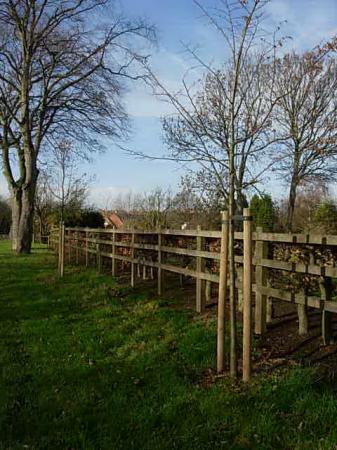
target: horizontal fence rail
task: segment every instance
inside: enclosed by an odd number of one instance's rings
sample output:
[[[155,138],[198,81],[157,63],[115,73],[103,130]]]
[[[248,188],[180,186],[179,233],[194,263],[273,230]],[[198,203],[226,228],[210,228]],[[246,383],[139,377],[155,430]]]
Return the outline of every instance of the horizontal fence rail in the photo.
[[[252,232],[252,241],[260,241],[284,243],[301,244],[324,245],[337,247],[337,235],[305,234],[279,233],[257,232]],[[141,235],[156,235],[158,231],[119,229],[76,228],[67,227],[66,232],[74,232],[78,231],[101,234],[109,234],[130,235],[134,234]],[[159,231],[161,235],[195,237],[200,236],[206,238],[210,238],[221,239],[221,231],[200,230],[200,233],[196,230],[184,230],[164,229]],[[243,240],[243,232],[235,232],[235,240]],[[57,232],[58,228],[51,231],[53,232]]]
[[[65,261],[84,262],[88,266],[93,260],[100,270],[104,267],[110,269],[114,276],[117,272],[117,263],[122,264],[122,271],[130,270],[131,284],[134,285],[135,276],[142,273],[145,279],[148,275],[146,271],[150,270],[149,278],[157,278],[159,294],[163,289],[163,272],[169,272],[196,279],[196,309],[200,312],[204,310],[210,283],[219,284],[219,276],[221,237],[221,231],[195,230],[137,230],[74,228],[65,228]],[[337,304],[329,287],[332,278],[337,278],[337,268],[334,263],[337,258],[337,235],[271,233],[266,233],[259,229],[252,234],[253,250],[253,285],[255,313],[255,332],[260,335],[266,328],[268,302],[275,299],[292,303],[305,307],[311,307],[327,313],[337,313]],[[236,261],[238,276],[239,302],[242,289],[242,248],[243,232],[236,232]],[[300,288],[282,285],[281,277],[300,277]],[[301,285],[301,277],[312,277],[312,282],[318,286],[315,292],[310,292]],[[49,245],[57,251],[59,242],[59,229],[53,229],[50,235]],[[287,258],[274,257],[277,252],[288,252]],[[334,257],[329,259],[323,255],[324,251],[329,251]],[[306,255],[301,255],[302,249]],[[200,294],[201,290],[207,294]]]

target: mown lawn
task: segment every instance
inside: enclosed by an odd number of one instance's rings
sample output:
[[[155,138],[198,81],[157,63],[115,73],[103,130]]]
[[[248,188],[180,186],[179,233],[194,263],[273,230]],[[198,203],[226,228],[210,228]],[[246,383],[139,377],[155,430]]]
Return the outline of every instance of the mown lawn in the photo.
[[[167,302],[116,284],[114,280],[90,270],[67,268],[64,280],[57,279],[55,257],[37,246],[32,255],[20,257],[11,254],[8,243],[0,242],[0,428],[2,449],[247,449],[335,449],[337,445],[337,397],[333,383],[327,383],[318,370],[298,368],[272,375],[255,378],[250,387],[232,385],[226,378],[211,384],[205,382],[207,369],[214,366],[215,344],[215,323],[213,319],[205,321],[187,311],[183,312]]]

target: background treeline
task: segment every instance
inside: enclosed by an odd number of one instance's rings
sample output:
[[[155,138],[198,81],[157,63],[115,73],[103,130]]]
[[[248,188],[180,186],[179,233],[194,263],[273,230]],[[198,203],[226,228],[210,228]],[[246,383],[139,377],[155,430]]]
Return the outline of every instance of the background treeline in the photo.
[[[123,221],[125,226],[143,229],[170,228],[174,229],[187,228],[194,229],[199,225],[205,229],[218,229],[220,225],[220,212],[227,207],[221,193],[205,191],[196,188],[189,177],[185,176],[182,180],[177,193],[158,187],[149,192],[135,194],[131,192],[115,196],[109,200],[105,211],[117,213]],[[97,206],[88,204],[89,190],[89,185],[85,177],[79,178],[81,182],[77,181],[76,188],[70,189],[65,200],[54,198],[53,189],[44,175],[38,185],[34,217],[34,236],[48,235],[51,228],[57,226],[62,219],[67,226],[74,226],[96,228],[104,228],[104,217],[101,210]],[[337,201],[330,193],[326,186],[318,185],[309,185],[300,189],[297,198],[293,216],[293,232],[337,234]],[[274,199],[268,194],[254,194],[248,201],[254,220],[254,227],[261,227],[266,231],[287,232],[288,198]],[[11,213],[10,202],[4,198],[0,196],[0,234],[9,234],[11,225]],[[68,179],[67,186],[71,185]]]
[[[133,227],[146,229],[167,228],[194,228],[198,225],[205,229],[217,229],[220,225],[220,212],[226,206],[220,198],[210,198],[196,194],[189,185],[184,184],[176,194],[159,187],[147,193],[137,194],[127,193],[110,199],[108,211],[116,211],[123,221],[126,227]],[[304,189],[300,191],[294,213],[294,232],[319,232],[333,234],[337,233],[337,201],[325,190],[317,188],[314,193],[312,189]],[[249,203],[254,219],[254,225],[261,227],[266,231],[285,232],[287,217],[287,199],[275,200],[268,194],[254,194]],[[87,205],[88,191],[84,190],[81,194],[75,192],[63,207],[63,220],[67,226],[74,226],[95,228],[104,226],[104,218],[99,208]],[[47,235],[52,227],[58,226],[61,219],[62,205],[45,191],[40,188],[38,192],[34,218],[34,228],[35,236]],[[11,226],[11,215],[10,202],[0,196],[0,234],[8,234]]]
[[[159,227],[168,228],[196,228],[198,224],[205,229],[218,229],[220,225],[220,213],[227,205],[221,193],[202,191],[195,188],[189,177],[183,177],[178,193],[172,194],[170,190],[165,190],[159,187],[148,193],[140,194],[129,193],[117,196],[111,200],[109,209],[118,212],[127,227],[154,229]],[[293,232],[337,233],[337,202],[325,186],[311,185],[299,189],[293,216]],[[248,201],[254,220],[254,227],[261,227],[266,231],[287,232],[288,206],[288,197],[274,200],[270,194],[254,194]]]

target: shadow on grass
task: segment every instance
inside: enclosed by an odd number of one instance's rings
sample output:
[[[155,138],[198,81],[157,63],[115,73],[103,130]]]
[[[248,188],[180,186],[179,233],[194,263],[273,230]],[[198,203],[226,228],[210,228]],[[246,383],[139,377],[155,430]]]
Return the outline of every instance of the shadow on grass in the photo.
[[[337,406],[335,391],[314,370],[297,368],[254,379],[249,387],[224,378],[215,383],[209,368],[214,366],[216,327],[215,318],[202,318],[183,308],[189,286],[181,298],[174,294],[175,287],[170,283],[169,299],[159,299],[146,289],[147,283],[141,284],[134,290],[118,284],[110,277],[99,275],[94,271],[68,267],[64,280],[57,279],[55,258],[42,248],[30,255],[19,257],[11,254],[8,244],[0,243],[0,362],[2,369],[0,376],[0,449],[124,449],[131,450],[202,449],[259,450],[286,449],[333,450],[337,443],[337,429],[335,425]]]

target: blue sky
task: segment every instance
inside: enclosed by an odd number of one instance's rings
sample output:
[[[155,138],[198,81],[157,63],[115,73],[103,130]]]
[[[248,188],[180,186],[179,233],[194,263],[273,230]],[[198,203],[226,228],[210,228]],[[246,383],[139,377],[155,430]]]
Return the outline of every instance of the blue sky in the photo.
[[[226,58],[226,51],[217,35],[205,24],[192,0],[118,0],[125,13],[133,17],[141,16],[146,17],[150,23],[156,24],[158,31],[158,48],[153,51],[152,62],[153,68],[163,82],[171,88],[178,87],[182,77],[191,64],[183,50],[182,42],[199,44],[204,57],[220,63]],[[135,192],[147,190],[159,185],[176,189],[183,170],[171,162],[136,160],[121,152],[111,141],[105,154],[96,156],[95,162],[85,166],[83,170],[97,177],[91,189],[91,200],[100,206],[108,206],[110,198],[117,193],[131,190]],[[327,39],[337,33],[337,0],[272,0],[268,8],[268,20],[275,24],[283,20],[288,20],[282,31],[293,38],[287,45],[298,50],[309,49],[316,44]],[[167,106],[154,98],[148,88],[140,83],[132,87],[126,96],[125,102],[132,121],[132,138],[128,144],[128,148],[153,154],[163,154],[165,150],[161,136],[160,117],[167,112]],[[0,176],[0,194],[6,194],[7,190],[5,180]],[[269,189],[278,196],[281,189],[274,184]],[[200,0],[203,5],[212,5],[216,0]]]

